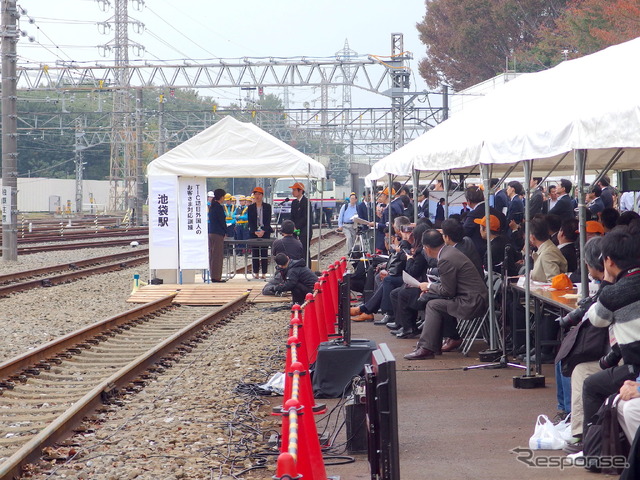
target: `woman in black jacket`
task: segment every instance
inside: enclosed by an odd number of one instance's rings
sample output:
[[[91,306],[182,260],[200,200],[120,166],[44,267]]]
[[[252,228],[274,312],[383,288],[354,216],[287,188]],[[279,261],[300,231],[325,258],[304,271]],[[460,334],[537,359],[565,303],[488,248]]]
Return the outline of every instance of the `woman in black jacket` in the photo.
[[[272,232],[271,221],[272,209],[270,204],[263,202],[264,191],[261,187],[257,187],[252,191],[256,202],[249,206],[247,210],[250,238],[254,239],[258,238],[269,239]],[[269,262],[269,250],[267,246],[252,247],[252,269],[254,278],[259,278],[260,268],[262,272],[261,278],[265,280]]]

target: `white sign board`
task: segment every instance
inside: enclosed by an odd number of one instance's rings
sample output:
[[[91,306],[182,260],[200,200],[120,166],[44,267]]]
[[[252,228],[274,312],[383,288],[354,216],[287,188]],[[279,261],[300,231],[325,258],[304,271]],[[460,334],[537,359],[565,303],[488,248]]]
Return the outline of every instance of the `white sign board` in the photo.
[[[149,176],[149,223],[150,245],[150,257],[149,261],[150,269],[179,269],[178,256],[178,178],[174,176]]]
[[[201,177],[179,177],[179,208],[178,212],[179,226],[179,269],[208,269],[208,217],[206,179]]]
[[[11,224],[11,199],[12,187],[1,186],[1,194],[0,203],[2,214],[2,224]]]

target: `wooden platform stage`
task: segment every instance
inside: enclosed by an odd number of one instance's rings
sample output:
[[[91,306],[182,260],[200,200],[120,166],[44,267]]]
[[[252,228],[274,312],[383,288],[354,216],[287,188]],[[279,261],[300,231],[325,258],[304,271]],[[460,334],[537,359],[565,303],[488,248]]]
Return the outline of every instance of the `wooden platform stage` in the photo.
[[[178,295],[174,298],[174,303],[185,305],[223,305],[235,299],[244,294],[248,293],[247,303],[291,303],[291,295],[279,296],[263,296],[261,292],[266,282],[259,280],[253,280],[249,281],[236,277],[224,283],[217,283],[205,284],[201,283],[189,284],[173,284],[151,285],[142,286],[132,293],[126,302],[133,303],[147,303],[169,295],[177,291]]]

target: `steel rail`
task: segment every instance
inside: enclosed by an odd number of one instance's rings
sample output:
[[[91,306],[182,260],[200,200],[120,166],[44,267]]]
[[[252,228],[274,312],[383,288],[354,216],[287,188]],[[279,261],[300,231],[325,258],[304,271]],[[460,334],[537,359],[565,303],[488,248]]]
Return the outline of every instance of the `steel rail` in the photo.
[[[145,255],[140,257],[124,261],[113,263],[61,274],[44,278],[40,278],[3,286],[0,286],[0,297],[19,292],[41,287],[48,287],[65,283],[92,275],[111,272],[143,264],[148,262],[149,256]]]
[[[132,239],[118,239],[114,240],[106,240],[102,242],[88,242],[80,243],[82,242],[63,244],[35,246],[30,246],[18,247],[18,254],[21,255],[46,252],[51,251],[68,250],[84,248],[100,248],[130,245]],[[136,241],[140,244],[145,244],[149,242],[148,237],[136,237]]]
[[[0,284],[5,284],[9,282],[17,281],[26,278],[49,274],[57,272],[76,269],[111,261],[126,259],[143,255],[144,254],[148,255],[148,247],[127,252],[93,258],[62,264],[17,272],[9,274],[0,275]]]
[[[43,448],[52,445],[72,432],[74,427],[82,423],[83,419],[101,405],[104,399],[117,394],[119,390],[129,385],[150,368],[162,360],[201,329],[210,324],[219,322],[225,317],[239,308],[245,303],[248,292],[216,310],[196,320],[175,333],[125,366],[109,377],[103,380],[49,425],[30,440],[0,465],[0,480],[8,480],[20,475],[24,466],[38,459]],[[171,304],[175,294],[145,305],[85,328],[45,345],[38,349],[0,366],[0,376],[4,376],[4,372],[11,370],[15,372],[22,368],[27,368],[37,362],[38,366],[42,360],[51,356],[56,352],[62,352],[95,336],[129,322],[135,318],[154,312]]]

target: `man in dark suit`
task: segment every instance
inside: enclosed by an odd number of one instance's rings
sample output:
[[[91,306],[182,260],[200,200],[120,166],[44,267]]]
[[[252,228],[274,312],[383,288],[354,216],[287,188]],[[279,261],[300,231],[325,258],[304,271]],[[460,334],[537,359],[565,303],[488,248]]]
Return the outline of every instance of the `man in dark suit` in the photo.
[[[505,215],[510,202],[508,194],[505,189],[501,189],[495,192],[494,201],[494,208],[500,212]],[[494,178],[490,182],[490,188],[493,190],[498,183],[499,180]]]
[[[572,202],[570,195],[572,188],[572,182],[567,179],[561,179],[560,183],[557,187],[558,199],[556,204],[547,213],[556,215],[560,217],[562,221],[575,218],[575,215]]]
[[[531,195],[529,202],[530,218],[537,214],[542,213],[543,209],[544,199],[544,195],[540,187],[540,183],[542,182],[542,177],[535,177],[531,179],[530,185]]]
[[[510,201],[509,205],[507,209],[506,218],[507,224],[510,224],[513,220],[516,224],[520,224],[524,218],[524,205],[521,196],[524,192],[522,184],[518,181],[512,181],[508,183],[506,191]]]
[[[558,233],[558,247],[561,252],[567,261],[567,272],[575,272],[578,267],[578,260],[576,247],[576,243],[578,239],[578,221],[575,219],[571,219],[564,222],[563,223]]]
[[[488,300],[488,294],[486,285],[476,268],[464,253],[453,247],[445,245],[442,235],[436,229],[426,231],[423,237],[423,249],[430,258],[437,258],[440,283],[424,282],[420,284],[421,291],[431,293],[441,297],[432,299],[428,302],[425,311],[425,320],[421,336],[414,352],[405,355],[405,359],[412,360],[418,360],[434,358],[435,354],[440,352],[443,338],[442,331],[444,322],[452,318],[473,318],[486,311]]]
[[[313,236],[311,222],[309,219],[310,212],[309,207],[309,201],[305,194],[305,186],[301,182],[297,182],[290,187],[292,190],[292,196],[295,197],[291,205],[291,219],[294,223],[297,231],[297,237],[301,242],[303,246],[304,252],[303,258],[308,266],[310,265],[310,257],[308,249],[308,240]]]
[[[610,184],[610,180],[608,176],[604,175],[597,183],[601,188],[601,194],[600,198],[601,198],[605,208],[613,208],[613,202],[614,204],[613,197],[614,193],[613,189]]]
[[[464,235],[472,240],[477,249],[480,258],[482,258],[486,250],[486,241],[481,236],[479,226],[474,220],[484,218],[486,213],[485,211],[484,192],[477,187],[473,186],[467,188],[465,192],[465,196],[468,203],[472,210],[466,214],[463,224]],[[490,214],[496,216],[500,221],[501,227],[500,229],[503,233],[507,228],[506,216],[500,212],[495,208],[491,206]]]

